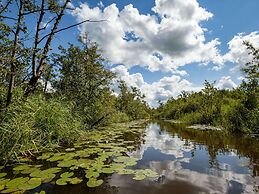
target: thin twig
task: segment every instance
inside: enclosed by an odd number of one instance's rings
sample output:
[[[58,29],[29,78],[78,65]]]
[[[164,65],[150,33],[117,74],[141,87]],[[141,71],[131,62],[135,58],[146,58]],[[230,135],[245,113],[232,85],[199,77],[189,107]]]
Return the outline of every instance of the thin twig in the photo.
[[[77,23],[67,27],[62,28],[54,32],[54,34],[58,33],[65,30],[72,28],[87,22],[94,22],[92,23],[97,22],[101,22],[106,21],[108,20],[101,20],[95,21],[91,20],[87,19],[89,20],[85,20],[81,22]],[[44,39],[48,37],[51,33],[50,33],[46,35],[40,39],[38,43],[42,42]]]

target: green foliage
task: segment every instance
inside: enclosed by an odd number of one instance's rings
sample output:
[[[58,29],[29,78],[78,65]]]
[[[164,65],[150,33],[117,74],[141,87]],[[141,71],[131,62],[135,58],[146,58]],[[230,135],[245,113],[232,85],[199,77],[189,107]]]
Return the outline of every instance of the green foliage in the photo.
[[[129,116],[125,113],[124,112],[116,111],[114,113],[113,111],[113,115],[112,113],[107,120],[107,123],[106,124],[118,123],[129,122],[130,120]]]
[[[108,70],[104,68],[103,64],[103,59],[99,53],[98,48],[96,44],[93,44],[89,47],[85,47],[82,49],[76,46],[70,45],[68,49],[61,48],[61,54],[55,55],[54,60],[60,68],[60,80],[56,84],[57,92],[66,97],[66,99],[75,103],[74,111],[80,114],[83,118],[86,125],[90,126],[96,122],[101,118],[104,117],[111,112],[112,107],[112,100],[106,100],[111,98],[111,93],[110,86],[111,82],[114,77],[114,74]]]
[[[176,120],[180,120],[187,123],[194,124],[206,124],[219,126],[223,127],[229,131],[234,132],[258,132],[258,104],[257,97],[255,92],[249,92],[245,91],[241,87],[233,90],[219,90],[215,88],[211,83],[205,82],[204,88],[202,92],[190,93],[183,92],[177,99],[170,99],[166,104],[161,104],[155,112],[155,116],[157,117]]]
[[[26,102],[20,102],[16,104],[12,104],[7,111],[0,126],[1,130],[0,131],[0,155],[6,158],[13,156],[14,153],[19,153],[28,150],[36,150],[44,148],[49,146],[53,144],[66,143],[70,143],[76,139],[77,139],[80,133],[81,124],[80,120],[77,116],[70,113],[70,108],[68,104],[63,104],[57,100],[51,99],[47,100],[40,95],[29,98]]]
[[[147,118],[149,115],[149,108],[147,104],[144,100],[145,96],[141,94],[140,90],[134,87],[131,87],[129,90],[125,82],[121,80],[120,82],[119,80],[119,85],[120,93],[118,97],[117,98],[116,105],[115,105],[118,111],[119,110],[121,112],[126,114],[132,120],[140,119],[143,118]]]

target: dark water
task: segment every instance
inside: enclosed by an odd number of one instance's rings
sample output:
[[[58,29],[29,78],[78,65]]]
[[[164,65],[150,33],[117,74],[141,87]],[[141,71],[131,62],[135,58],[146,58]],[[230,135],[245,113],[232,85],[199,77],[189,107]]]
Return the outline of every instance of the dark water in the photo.
[[[150,168],[161,175],[158,179],[138,181],[132,180],[132,175],[121,175],[115,174],[104,177],[105,184],[96,188],[89,188],[83,183],[71,186],[54,186],[47,185],[45,189],[51,193],[59,194],[109,194],[178,194],[215,193],[226,193],[230,194],[249,193],[258,193],[259,177],[259,140],[252,138],[227,135],[217,132],[203,132],[195,130],[189,130],[179,125],[174,125],[164,122],[151,122],[146,128],[143,136],[143,140],[136,150],[128,154],[140,159],[136,167],[139,168]]]

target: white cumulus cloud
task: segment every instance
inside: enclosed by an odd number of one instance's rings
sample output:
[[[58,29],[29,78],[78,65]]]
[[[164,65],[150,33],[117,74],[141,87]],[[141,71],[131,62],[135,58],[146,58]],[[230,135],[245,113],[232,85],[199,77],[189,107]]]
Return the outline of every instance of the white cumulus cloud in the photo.
[[[251,61],[252,57],[252,56],[247,53],[249,52],[243,42],[246,41],[250,42],[254,47],[258,48],[259,46],[259,34],[256,30],[255,32],[251,32],[250,34],[239,33],[239,34],[233,37],[233,39],[228,42],[228,45],[229,51],[223,56],[222,57],[225,63],[226,62],[231,62],[236,64],[234,68],[231,69],[232,72],[235,72],[240,70],[247,62]],[[215,68],[222,68],[222,66],[219,66]]]
[[[217,83],[215,86],[220,89],[232,89],[237,87],[237,85],[232,80],[230,76],[223,76]]]
[[[82,34],[87,32],[91,40],[97,42],[102,48],[104,56],[114,64],[123,64],[129,68],[136,65],[147,68],[151,71],[166,71],[176,73],[183,75],[188,72],[178,70],[179,67],[195,62],[203,63],[210,62],[218,64],[223,64],[217,47],[220,43],[218,39],[206,41],[204,33],[207,29],[203,28],[200,23],[213,17],[213,14],[207,11],[198,4],[197,0],[155,0],[155,6],[152,8],[153,14],[142,14],[130,4],[119,10],[116,4],[112,4],[102,9],[98,7],[91,8],[88,4],[81,4],[72,14],[80,21],[88,19],[93,20],[107,20],[104,22],[91,23],[86,23],[79,27]]]
[[[182,79],[181,77],[177,75],[173,75],[168,77],[164,77],[157,81],[152,83],[151,84],[144,81],[142,74],[138,73],[130,74],[125,66],[121,65],[118,66],[113,68],[110,70],[118,75],[118,79],[124,80],[128,86],[138,87],[137,88],[146,96],[145,99],[151,107],[155,107],[159,104],[157,102],[160,100],[164,102],[171,97],[175,97],[180,94],[182,90],[189,91],[196,91],[201,90],[202,87],[196,86],[187,80],[186,79]],[[116,87],[115,90],[116,92]]]

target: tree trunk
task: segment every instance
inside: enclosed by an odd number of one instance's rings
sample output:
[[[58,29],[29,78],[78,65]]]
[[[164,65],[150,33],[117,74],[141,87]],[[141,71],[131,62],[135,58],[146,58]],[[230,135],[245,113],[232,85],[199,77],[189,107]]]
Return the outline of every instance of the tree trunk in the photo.
[[[16,62],[16,56],[18,43],[20,30],[21,28],[22,17],[23,11],[23,2],[24,1],[20,0],[20,4],[18,17],[17,24],[16,28],[14,41],[11,58],[11,66],[10,77],[8,90],[7,94],[6,105],[7,108],[10,104],[12,99],[14,89],[16,72],[17,71]]]
[[[24,93],[24,96],[27,97],[36,90],[37,83],[41,76],[45,65],[46,63],[47,55],[50,49],[50,45],[52,41],[57,30],[59,24],[64,14],[65,8],[66,10],[67,5],[70,1],[71,0],[66,0],[58,15],[53,27],[49,35],[44,47],[41,59],[40,59],[38,67],[37,66],[35,75],[32,75],[31,79],[30,79],[27,87]]]

